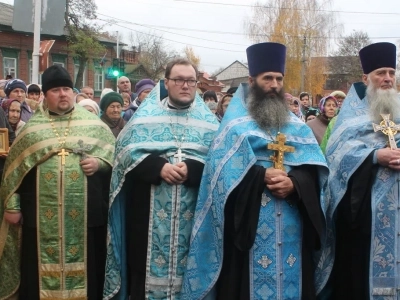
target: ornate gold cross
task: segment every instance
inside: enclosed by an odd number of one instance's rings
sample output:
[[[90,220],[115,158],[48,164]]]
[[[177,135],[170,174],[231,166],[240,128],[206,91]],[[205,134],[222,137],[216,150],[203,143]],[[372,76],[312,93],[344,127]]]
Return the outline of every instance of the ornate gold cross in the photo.
[[[58,154],[58,156],[61,156],[61,163],[63,167],[65,164],[65,156],[67,156],[70,154],[66,151],[64,150],[66,149],[61,149],[61,150]]]
[[[286,140],[286,136],[279,132],[276,138],[276,145],[275,143],[271,143],[267,145],[267,149],[275,151],[274,155],[270,157],[274,163],[274,167],[275,169],[279,169],[285,171],[284,164],[283,166],[284,160],[284,153],[287,152],[294,152],[295,148],[293,146],[289,146],[285,145]]]
[[[392,150],[397,149],[397,146],[394,137],[398,130],[399,132],[400,130],[400,125],[396,124],[392,121],[390,119],[390,114],[381,114],[381,115],[383,119],[379,125],[373,123],[374,132],[380,131],[386,135],[388,136],[389,144],[389,145]]]

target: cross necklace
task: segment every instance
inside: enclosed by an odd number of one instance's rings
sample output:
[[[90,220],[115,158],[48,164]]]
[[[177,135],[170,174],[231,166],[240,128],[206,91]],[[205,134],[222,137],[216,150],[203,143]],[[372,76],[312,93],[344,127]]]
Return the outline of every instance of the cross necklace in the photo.
[[[176,162],[182,162],[182,158],[186,156],[183,152],[182,154],[182,145],[185,139],[185,129],[188,123],[189,115],[190,108],[189,108],[186,113],[186,123],[183,127],[183,131],[179,140],[177,132],[174,130],[176,129],[172,120],[172,119],[171,115],[169,115],[171,127],[171,132],[173,135],[177,149],[176,153],[174,155],[175,160],[176,158]],[[179,123],[178,120],[179,117],[177,115],[177,122],[175,123]]]
[[[71,112],[71,113],[68,120],[67,125],[64,131],[62,138],[56,128],[55,124],[54,123],[55,119],[51,117],[50,113],[49,115],[49,119],[52,129],[53,132],[56,136],[58,140],[59,146],[61,148],[58,152],[58,156],[62,157],[61,158],[61,163],[63,167],[65,164],[65,156],[69,156],[69,152],[65,150],[65,145],[67,136],[69,135],[70,129],[70,124],[73,112]]]

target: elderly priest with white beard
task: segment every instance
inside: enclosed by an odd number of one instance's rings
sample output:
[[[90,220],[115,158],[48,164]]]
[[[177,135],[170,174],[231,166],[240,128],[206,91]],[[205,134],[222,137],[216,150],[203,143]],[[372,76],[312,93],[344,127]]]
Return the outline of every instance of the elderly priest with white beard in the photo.
[[[241,85],[231,101],[207,158],[200,189],[185,276],[183,299],[315,299],[318,287],[314,285],[314,279],[321,284],[325,280],[314,276],[315,267],[311,254],[320,247],[325,231],[324,208],[321,204],[320,189],[327,175],[327,169],[324,157],[310,128],[288,110],[284,97],[283,83],[285,68],[286,46],[276,43],[261,43],[248,47],[247,53],[250,76],[248,84]]]
[[[400,151],[397,147],[400,137],[397,133],[400,129],[400,104],[395,86],[396,48],[393,43],[375,43],[367,46],[359,51],[363,72],[363,83],[354,84],[347,96],[336,123],[328,144],[326,153],[330,172],[328,183],[331,202],[330,215],[335,217],[336,240],[335,261],[330,281],[331,289],[333,293],[331,299],[397,299],[399,295],[400,281],[399,260],[400,232],[399,228],[400,206],[399,200],[400,176]]]

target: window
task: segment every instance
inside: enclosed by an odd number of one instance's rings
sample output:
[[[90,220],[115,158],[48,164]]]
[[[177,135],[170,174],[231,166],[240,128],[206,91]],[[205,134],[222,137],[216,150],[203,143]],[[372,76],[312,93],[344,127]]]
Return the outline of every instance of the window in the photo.
[[[13,79],[14,78],[17,78],[17,59],[15,58],[4,57],[3,60],[3,66],[4,70],[3,74],[4,74],[3,78],[6,78],[7,75],[11,75]]]
[[[65,64],[60,62],[53,62],[53,65],[58,65],[62,67],[64,67]]]
[[[87,75],[86,68],[87,70],[86,66],[83,74],[83,76],[82,81],[80,86],[82,87],[86,86],[86,73]],[[79,64],[75,64],[74,67],[74,73],[75,83],[73,84],[76,84],[76,81],[79,69]]]
[[[30,59],[29,62],[29,83],[34,83],[32,79],[32,75],[33,71],[32,66],[32,59]],[[42,75],[43,74],[39,73],[38,80],[37,84],[42,84]]]
[[[104,72],[102,68],[101,67],[97,67],[95,68],[94,79],[94,90],[97,91],[102,91],[104,88]]]
[[[52,53],[51,56],[52,61],[53,65],[57,65],[65,68],[66,64],[67,55],[56,53]]]

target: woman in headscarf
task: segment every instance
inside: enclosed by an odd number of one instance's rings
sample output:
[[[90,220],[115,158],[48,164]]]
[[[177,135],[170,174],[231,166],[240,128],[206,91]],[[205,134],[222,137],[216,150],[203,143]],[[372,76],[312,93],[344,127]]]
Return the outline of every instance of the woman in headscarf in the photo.
[[[328,96],[321,99],[319,105],[320,113],[315,119],[310,121],[306,123],[312,130],[319,144],[321,144],[323,137],[331,119],[335,116],[337,111],[338,105],[334,96]]]
[[[7,119],[11,127],[14,131],[17,136],[20,130],[25,124],[25,122],[21,120],[21,103],[16,99],[8,99],[3,101],[2,106],[2,107],[6,114]]]
[[[100,108],[102,112],[101,120],[109,126],[115,137],[117,137],[125,125],[125,121],[121,115],[123,104],[123,99],[121,95],[115,92],[111,92],[102,97],[100,104]]]
[[[221,122],[222,119],[226,111],[231,100],[233,96],[232,94],[225,94],[219,102],[218,102],[216,115],[219,122]]]
[[[90,99],[83,99],[77,104],[83,107],[90,112],[98,116],[99,116],[100,112],[100,109],[98,105],[94,100]]]
[[[297,117],[303,121],[305,121],[304,116],[302,113],[301,109],[301,105],[299,99],[293,97],[291,101],[291,103],[289,107],[290,109]]]

